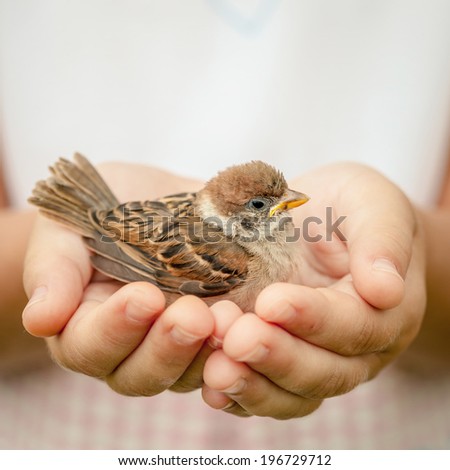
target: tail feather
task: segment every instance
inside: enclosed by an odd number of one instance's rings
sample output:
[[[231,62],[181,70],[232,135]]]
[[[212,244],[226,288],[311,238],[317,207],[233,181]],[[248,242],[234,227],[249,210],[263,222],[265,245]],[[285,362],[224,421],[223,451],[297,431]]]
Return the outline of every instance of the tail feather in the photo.
[[[86,158],[79,154],[75,154],[74,162],[61,158],[50,169],[52,176],[45,181],[39,181],[36,185],[29,200],[30,203],[39,207],[41,211],[51,218],[64,224],[85,236],[92,236],[93,228],[88,215],[91,210],[110,209],[120,204],[117,199],[99,174]]]
[[[77,152],[74,156],[75,163],[61,157],[51,170],[57,180],[67,184],[68,186],[77,188],[88,200],[90,204],[98,209],[109,209],[118,204],[117,199],[97,171],[87,159]]]

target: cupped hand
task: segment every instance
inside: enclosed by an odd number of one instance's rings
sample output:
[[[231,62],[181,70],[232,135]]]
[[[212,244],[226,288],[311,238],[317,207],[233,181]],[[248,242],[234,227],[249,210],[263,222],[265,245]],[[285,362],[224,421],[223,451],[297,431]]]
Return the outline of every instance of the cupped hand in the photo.
[[[283,419],[307,415],[319,407],[323,399],[345,393],[374,376],[408,347],[420,329],[426,303],[424,248],[422,232],[413,207],[401,191],[381,174],[363,165],[344,163],[322,168],[304,176],[290,185],[310,195],[312,201],[295,212],[296,224],[301,230],[298,243],[301,258],[297,278],[291,283],[280,283],[269,286],[259,295],[255,308],[256,315],[242,312],[224,333],[223,348],[212,353],[205,363],[203,397],[210,406],[241,416],[256,415]]]
[[[150,283],[138,282],[125,285],[109,280],[92,269],[88,252],[80,236],[52,221],[39,216],[30,243],[24,269],[24,285],[30,300],[23,314],[24,325],[31,334],[46,337],[52,357],[63,367],[104,379],[114,390],[127,395],[154,395],[170,388],[179,392],[201,387],[203,364],[213,348],[205,341],[215,329],[213,313],[201,299],[190,296],[183,297],[166,308],[164,294]],[[152,199],[165,194],[197,189],[200,184],[147,166],[111,163],[100,166],[100,171],[121,200]]]

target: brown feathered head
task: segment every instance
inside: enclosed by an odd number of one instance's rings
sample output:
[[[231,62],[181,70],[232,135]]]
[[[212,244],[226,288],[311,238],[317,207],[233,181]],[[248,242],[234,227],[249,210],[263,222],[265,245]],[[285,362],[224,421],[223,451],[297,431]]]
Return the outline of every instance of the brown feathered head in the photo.
[[[220,172],[213,178],[207,182],[205,186],[198,194],[198,206],[201,217],[218,217],[223,221],[231,218],[241,220],[244,226],[248,229],[265,222],[269,219],[308,201],[309,199],[306,195],[289,189],[286,181],[282,173],[271,165],[261,161],[253,161],[248,163],[230,167]]]
[[[287,188],[287,184],[283,174],[272,166],[260,161],[253,161],[240,165],[232,166],[220,172],[213,178],[207,182],[203,191],[209,193],[219,211],[224,215],[233,215],[240,212],[251,201],[256,198],[265,199],[269,202],[282,197]]]

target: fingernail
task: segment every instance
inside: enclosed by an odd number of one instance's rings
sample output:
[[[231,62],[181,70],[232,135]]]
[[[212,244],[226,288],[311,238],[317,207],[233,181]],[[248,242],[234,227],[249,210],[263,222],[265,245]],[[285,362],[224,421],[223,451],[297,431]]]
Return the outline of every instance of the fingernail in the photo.
[[[391,261],[385,258],[376,258],[372,264],[372,268],[377,271],[387,272],[388,273],[393,274],[399,277],[403,280],[396,267]]]
[[[137,322],[142,323],[148,322],[152,317],[154,312],[150,310],[148,305],[142,304],[134,300],[130,300],[126,302],[125,311],[125,315],[130,319]]]
[[[231,386],[224,390],[221,392],[231,395],[242,393],[247,386],[247,380],[241,377]]]
[[[202,337],[199,337],[188,332],[184,330],[184,329],[177,325],[176,325],[171,329],[170,334],[171,334],[173,339],[178,343],[182,345],[190,346],[203,339]]]
[[[294,318],[297,312],[295,308],[286,300],[279,300],[273,304],[269,310],[270,314],[265,316],[266,320],[278,322],[287,322]]]
[[[231,409],[235,407],[236,406],[236,402],[232,400],[231,401],[226,404],[226,405],[221,408],[222,411],[226,411]]]
[[[208,344],[214,349],[221,349],[223,344],[223,340],[222,340],[217,337],[213,335],[208,339]]]
[[[36,288],[33,293],[26,306],[25,309],[27,309],[33,305],[44,300],[45,300],[46,297],[48,293],[48,289],[47,286],[41,286],[37,288]]]
[[[247,354],[241,357],[236,359],[237,361],[244,362],[259,362],[263,360],[268,356],[269,350],[265,345],[259,344],[254,350]]]

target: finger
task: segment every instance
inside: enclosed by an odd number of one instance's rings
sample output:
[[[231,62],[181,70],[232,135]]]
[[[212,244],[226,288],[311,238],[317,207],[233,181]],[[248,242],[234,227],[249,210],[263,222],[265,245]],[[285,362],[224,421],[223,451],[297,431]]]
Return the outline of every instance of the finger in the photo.
[[[49,344],[53,355],[56,361],[65,367],[91,376],[104,377],[110,373],[141,343],[152,323],[163,310],[165,303],[164,295],[159,289],[148,283],[138,282],[122,286],[116,282],[91,284],[87,289],[80,307],[61,334],[49,339]]]
[[[200,350],[175,382],[168,388],[173,391],[180,393],[189,392],[201,388],[203,384],[203,373],[204,365],[210,355],[214,350],[206,341],[202,346]]]
[[[83,243],[80,236],[52,221],[38,215],[25,260],[24,271],[24,284],[25,290],[30,300],[23,313],[23,323],[28,332],[36,336],[51,336],[60,332],[66,324],[79,305],[84,288],[88,283],[92,273],[88,252]]]
[[[203,383],[202,392],[202,397],[205,403],[209,406],[214,409],[221,410],[233,415],[241,417],[248,417],[252,415],[243,408],[235,401],[226,394],[220,391],[212,389],[207,385]]]
[[[236,304],[230,301],[224,300],[216,303],[209,307],[214,319],[214,330],[207,342],[203,346],[192,362],[181,376],[170,389],[174,391],[179,392],[191,391],[201,387],[203,383],[203,374],[204,364],[214,349],[221,348],[224,336],[233,322],[239,317],[243,315],[243,313]]]
[[[347,277],[328,288],[315,288],[282,283],[273,284],[262,291],[256,300],[255,310],[256,314],[267,322],[275,323],[293,335],[323,348],[345,356],[352,356],[389,350],[395,344],[402,331],[402,322],[403,318],[392,311],[378,311],[361,299],[355,291],[351,279]]]
[[[214,327],[214,320],[208,307],[203,301],[193,296],[186,296],[180,298],[166,309],[158,318],[138,348],[111,374],[106,379],[111,388],[122,394],[138,396],[150,396],[161,392],[172,386],[183,374],[194,360],[206,339],[211,335]]]
[[[218,349],[222,347],[223,340],[227,331],[237,318],[243,315],[242,310],[233,302],[227,300],[223,300],[213,304],[210,308],[212,315],[213,313],[215,326],[212,334],[208,341],[211,346],[215,349]]]
[[[246,314],[235,322],[228,332],[224,342],[223,349],[226,355],[235,361],[245,363],[255,370],[280,387],[294,394],[305,398],[320,399],[337,395],[348,392],[356,386],[372,377],[382,366],[380,358],[375,354],[352,357],[344,357],[316,346],[293,336],[278,326],[267,323],[253,314]]]
[[[210,357],[205,365],[204,378],[206,386],[202,395],[206,403],[213,407],[219,404],[224,411],[241,416],[245,415],[268,416],[280,419],[287,419],[304,416],[314,411],[320,404],[320,400],[309,400],[293,394],[279,387],[263,376],[259,374],[246,365],[232,360],[221,351],[216,351]]]
[[[409,264],[412,252],[413,241],[416,231],[416,220],[412,207],[404,195],[393,185],[384,184],[383,192],[376,201],[372,194],[376,194],[377,182],[381,175],[374,175],[372,184],[366,190],[371,191],[372,197],[368,198],[361,197],[361,201],[365,201],[365,205],[361,207],[354,207],[345,222],[345,228],[350,258],[350,269],[356,289],[365,300],[375,307],[382,309],[392,308],[398,305],[404,297],[404,280]],[[367,200],[373,201],[367,205]]]

